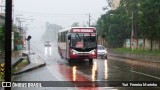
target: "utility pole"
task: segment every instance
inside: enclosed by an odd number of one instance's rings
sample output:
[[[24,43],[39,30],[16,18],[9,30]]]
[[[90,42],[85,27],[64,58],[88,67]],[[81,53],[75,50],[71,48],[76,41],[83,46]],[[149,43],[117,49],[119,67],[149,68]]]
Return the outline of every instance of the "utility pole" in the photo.
[[[27,51],[27,46],[26,48],[27,44],[27,39],[26,41],[27,37],[27,33],[28,27],[29,24],[26,24],[25,27],[24,35],[25,34],[24,36],[25,48]]]
[[[5,68],[5,82],[11,82],[11,39],[12,25],[12,0],[6,0],[5,7],[5,37],[6,35],[5,40],[5,65],[6,63]],[[5,88],[5,90],[10,90],[11,88],[12,87],[9,87]]]
[[[137,6],[138,8],[137,4],[138,6],[137,0],[135,1],[136,0],[132,0],[132,12],[131,10],[132,14],[131,12],[132,16],[132,22],[131,35],[131,44],[130,42],[131,45],[130,46],[131,50],[136,49],[134,48],[138,49],[138,43],[137,30],[136,18],[134,18],[138,15],[137,12]]]
[[[89,12],[89,20],[88,24],[89,24],[88,26],[90,27],[90,21],[91,21],[90,18],[91,17]]]
[[[84,20],[83,23],[83,28],[85,25],[84,24]]]
[[[131,43],[130,47],[131,45],[131,50],[135,49],[134,48],[134,40],[135,36],[135,32],[134,28],[135,30],[134,25],[134,13],[132,9],[132,22],[131,35],[131,41],[130,45]]]

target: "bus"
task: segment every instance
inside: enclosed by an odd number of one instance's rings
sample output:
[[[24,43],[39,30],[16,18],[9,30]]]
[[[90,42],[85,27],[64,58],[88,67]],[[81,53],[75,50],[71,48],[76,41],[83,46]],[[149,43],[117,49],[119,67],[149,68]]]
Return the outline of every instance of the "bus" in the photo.
[[[68,59],[68,61],[71,61],[76,59],[80,60],[89,59],[89,62],[92,63],[94,58],[95,60],[97,57],[97,35],[96,28],[94,27],[70,27],[72,28],[68,28],[58,31],[58,51],[61,57],[64,58]]]

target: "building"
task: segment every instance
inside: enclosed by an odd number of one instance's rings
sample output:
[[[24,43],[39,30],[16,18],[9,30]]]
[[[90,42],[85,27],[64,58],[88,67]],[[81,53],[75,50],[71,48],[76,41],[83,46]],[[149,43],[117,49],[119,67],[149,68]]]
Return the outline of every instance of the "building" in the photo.
[[[117,9],[118,5],[119,7],[120,1],[121,0],[112,0],[111,10],[112,9],[113,10]]]

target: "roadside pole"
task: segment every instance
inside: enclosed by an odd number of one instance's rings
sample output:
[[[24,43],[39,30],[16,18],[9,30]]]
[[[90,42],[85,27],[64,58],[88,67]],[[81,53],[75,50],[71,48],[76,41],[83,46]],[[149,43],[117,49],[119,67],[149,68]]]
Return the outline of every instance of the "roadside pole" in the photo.
[[[5,78],[5,82],[11,82],[11,75],[12,77],[11,70],[11,49],[12,51],[11,44],[11,40],[12,36],[11,38],[12,26],[12,0],[4,0],[6,1],[5,4],[5,64],[7,64],[3,67],[5,67],[5,74],[4,72]],[[4,84],[5,89],[6,90],[11,90],[11,88],[10,86],[9,88],[7,83],[6,83],[2,84],[2,88],[3,86]]]
[[[28,50],[30,56],[30,39],[28,42]]]

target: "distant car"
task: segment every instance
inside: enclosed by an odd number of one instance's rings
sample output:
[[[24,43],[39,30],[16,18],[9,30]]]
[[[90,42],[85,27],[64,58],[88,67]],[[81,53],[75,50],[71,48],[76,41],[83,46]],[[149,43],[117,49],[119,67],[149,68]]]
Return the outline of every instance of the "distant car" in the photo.
[[[107,48],[106,48],[102,45],[98,45],[97,48],[97,53],[98,57],[107,59]]]
[[[49,41],[45,41],[44,46],[49,46],[50,47],[51,46],[51,42]]]

